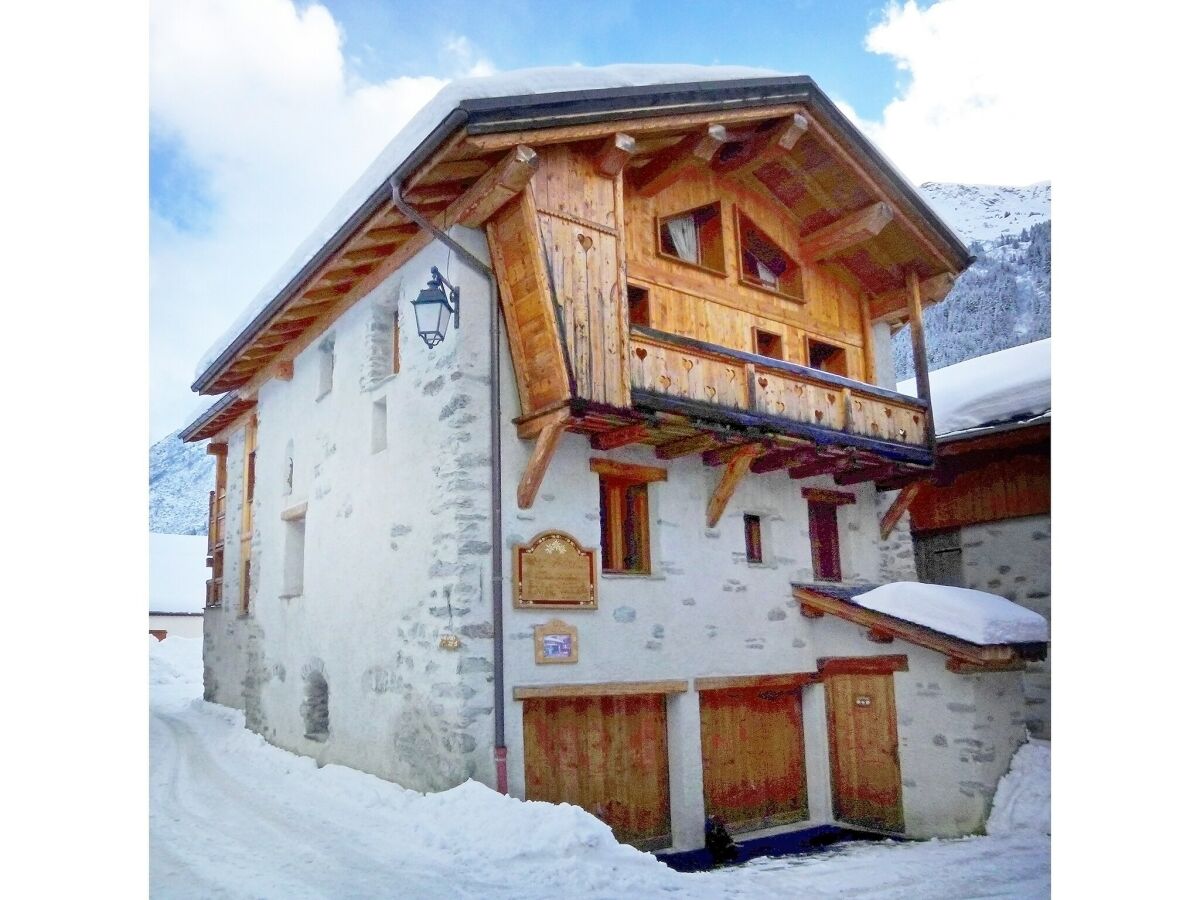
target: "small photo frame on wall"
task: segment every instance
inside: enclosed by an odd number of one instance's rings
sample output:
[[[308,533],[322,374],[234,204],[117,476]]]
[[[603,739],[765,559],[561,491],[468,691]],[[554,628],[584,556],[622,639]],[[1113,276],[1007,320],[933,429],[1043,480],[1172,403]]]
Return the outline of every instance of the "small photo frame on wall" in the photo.
[[[534,651],[536,664],[565,664],[578,662],[578,631],[576,627],[556,619],[534,627]]]

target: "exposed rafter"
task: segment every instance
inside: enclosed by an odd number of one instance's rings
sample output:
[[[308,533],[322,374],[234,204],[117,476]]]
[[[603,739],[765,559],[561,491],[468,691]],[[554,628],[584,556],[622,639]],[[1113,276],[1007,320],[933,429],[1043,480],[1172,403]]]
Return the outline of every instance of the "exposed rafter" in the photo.
[[[814,261],[837,255],[878,235],[893,219],[894,212],[891,206],[883,202],[878,202],[850,214],[803,238],[796,249],[801,257]]]
[[[677,181],[687,170],[707,166],[727,137],[724,126],[710,123],[705,130],[686,135],[675,145],[652,158],[645,166],[633,172],[631,177],[639,192],[647,196],[655,194]]]
[[[636,143],[635,139],[627,134],[618,132],[605,140],[601,149],[595,156],[593,161],[595,169],[598,173],[607,177],[615,177],[620,174],[635,151]]]
[[[872,321],[900,322],[908,317],[910,290],[907,286],[875,296],[869,302],[870,317]],[[937,302],[946,297],[954,285],[956,278],[953,274],[945,272],[920,281],[920,293],[923,306]]]
[[[714,171],[721,175],[735,177],[753,169],[770,160],[779,158],[792,150],[807,130],[809,121],[802,115],[798,113],[764,134],[755,136],[743,142],[733,153],[722,159],[718,158],[713,165]]]

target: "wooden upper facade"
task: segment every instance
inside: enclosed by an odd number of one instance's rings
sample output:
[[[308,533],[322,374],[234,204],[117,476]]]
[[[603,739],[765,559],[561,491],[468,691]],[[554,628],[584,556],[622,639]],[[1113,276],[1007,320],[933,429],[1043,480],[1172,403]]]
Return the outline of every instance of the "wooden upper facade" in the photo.
[[[391,202],[392,183],[404,201],[442,230],[457,224],[486,229],[520,395],[518,433],[550,451],[563,430],[587,433],[596,449],[650,443],[662,459],[702,452],[706,463],[755,472],[789,468],[796,477],[832,473],[839,482],[898,484],[929,469],[933,459],[929,402],[876,386],[872,324],[913,322],[919,334],[921,306],[941,299],[971,259],[961,243],[806,77],[784,77],[464,101],[192,386],[203,393],[233,392],[246,404],[269,378],[288,377],[290,362],[341,314],[434,239]],[[217,432],[199,422],[184,437],[201,439]]]

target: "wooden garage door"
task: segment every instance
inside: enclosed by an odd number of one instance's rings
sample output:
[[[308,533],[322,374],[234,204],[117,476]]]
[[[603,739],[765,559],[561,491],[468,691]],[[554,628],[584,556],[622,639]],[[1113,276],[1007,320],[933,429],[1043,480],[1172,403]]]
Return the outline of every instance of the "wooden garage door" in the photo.
[[[834,815],[837,820],[900,833],[904,829],[893,677],[889,674],[842,674],[825,678]]]
[[[798,688],[789,690],[750,688],[705,691],[701,693],[701,734],[706,816],[719,816],[733,830],[749,830],[808,818],[808,804],[801,709]]]
[[[523,705],[526,799],[570,803],[584,808],[611,826],[617,839],[650,849],[670,845],[670,823],[665,700],[661,694],[604,697],[529,699]]]

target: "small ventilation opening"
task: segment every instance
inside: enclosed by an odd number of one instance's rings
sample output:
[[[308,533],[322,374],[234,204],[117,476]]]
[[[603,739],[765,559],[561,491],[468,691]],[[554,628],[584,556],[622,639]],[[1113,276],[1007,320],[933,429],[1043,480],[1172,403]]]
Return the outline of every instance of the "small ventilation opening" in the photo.
[[[333,338],[329,338],[319,346],[319,366],[317,399],[319,400],[331,392],[333,384],[333,375],[335,359]]]
[[[305,697],[301,712],[304,720],[306,738],[316,741],[326,741],[329,731],[329,717],[328,684],[323,674],[319,671],[310,671],[305,678]]]
[[[782,336],[755,328],[753,332],[755,347],[755,352],[759,355],[779,359],[783,358]]]
[[[629,308],[629,318],[631,324],[650,327],[649,293],[646,288],[630,284],[628,288]]]
[[[848,375],[845,350],[841,348],[810,338],[808,342],[809,362],[810,367],[835,374],[844,376]]]

